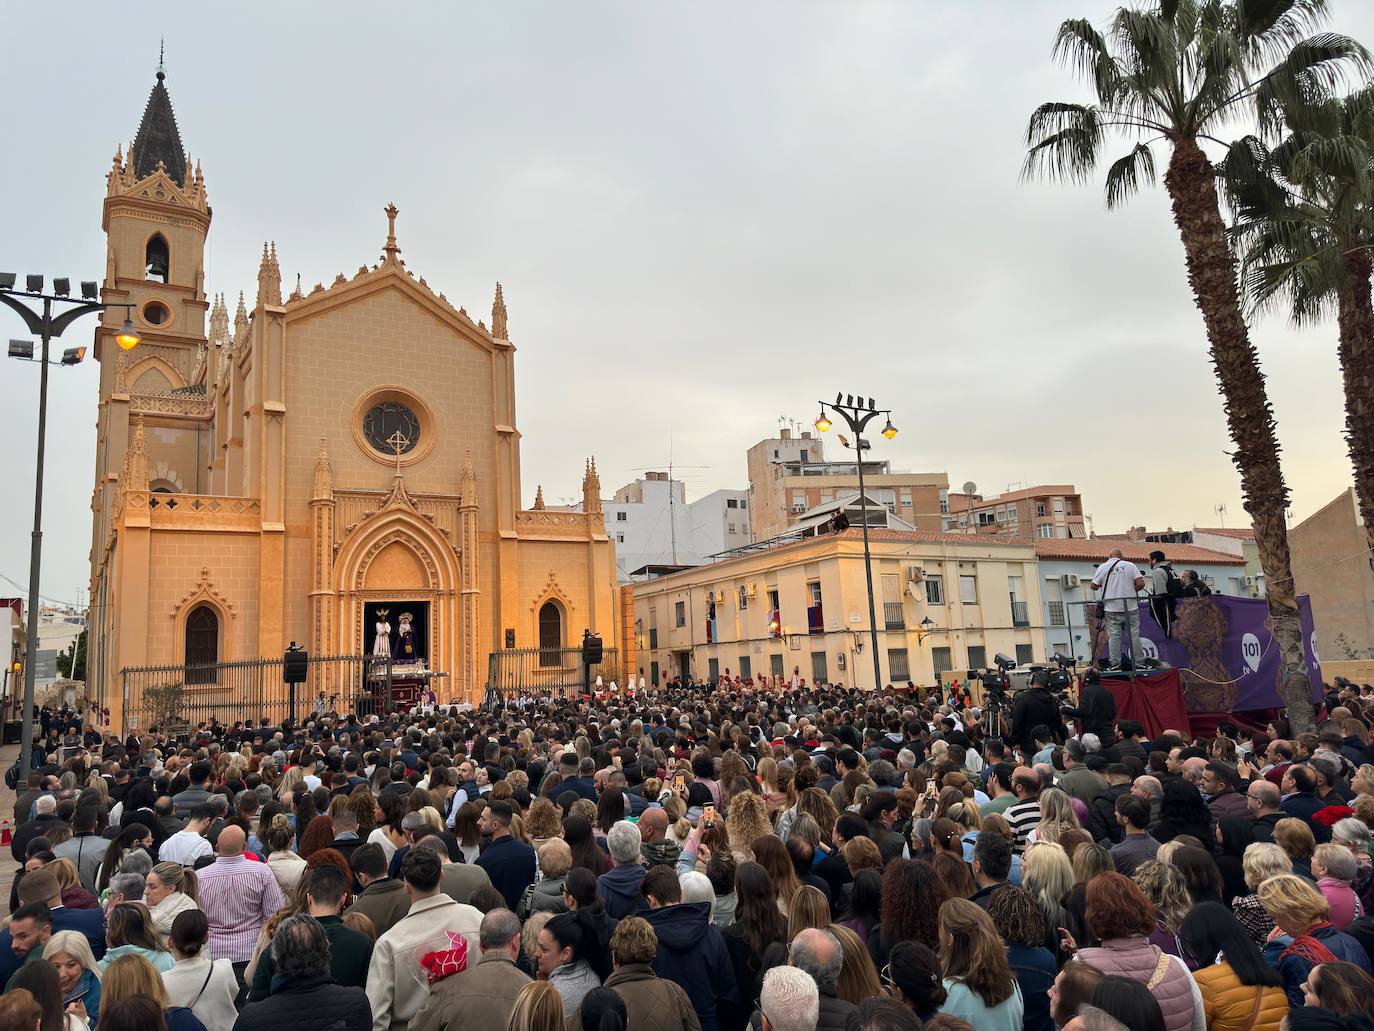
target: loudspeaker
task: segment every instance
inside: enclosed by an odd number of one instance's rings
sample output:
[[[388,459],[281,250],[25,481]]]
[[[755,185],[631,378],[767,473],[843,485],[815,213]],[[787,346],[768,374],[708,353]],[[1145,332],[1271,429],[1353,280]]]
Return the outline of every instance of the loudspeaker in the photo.
[[[303,683],[307,680],[308,672],[309,654],[305,650],[293,647],[288,649],[283,655],[283,682],[287,684],[298,684]]]

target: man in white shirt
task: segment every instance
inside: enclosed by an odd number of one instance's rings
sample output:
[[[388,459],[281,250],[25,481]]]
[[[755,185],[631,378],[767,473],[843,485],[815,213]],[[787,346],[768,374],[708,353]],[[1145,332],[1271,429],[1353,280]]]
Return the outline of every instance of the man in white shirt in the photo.
[[[1093,589],[1102,591],[1108,637],[1110,664],[1115,670],[1122,667],[1122,629],[1129,629],[1132,667],[1136,669],[1143,655],[1140,639],[1140,626],[1137,593],[1144,585],[1145,581],[1137,566],[1124,559],[1121,549],[1112,549],[1109,559],[1095,571],[1092,583]]]
[[[186,827],[169,837],[161,846],[158,853],[160,861],[177,863],[185,867],[191,867],[200,856],[212,854],[213,850],[205,835],[215,818],[215,808],[208,803],[203,803],[194,807]]]

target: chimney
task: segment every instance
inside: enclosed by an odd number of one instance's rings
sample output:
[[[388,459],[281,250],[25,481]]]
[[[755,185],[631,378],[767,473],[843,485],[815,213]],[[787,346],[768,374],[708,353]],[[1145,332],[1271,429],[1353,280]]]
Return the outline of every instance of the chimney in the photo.
[[[810,440],[812,436],[811,431],[803,431],[801,434],[801,439],[806,440]]]
[[[780,439],[785,440],[791,440],[791,432],[790,428],[782,428],[780,431]]]

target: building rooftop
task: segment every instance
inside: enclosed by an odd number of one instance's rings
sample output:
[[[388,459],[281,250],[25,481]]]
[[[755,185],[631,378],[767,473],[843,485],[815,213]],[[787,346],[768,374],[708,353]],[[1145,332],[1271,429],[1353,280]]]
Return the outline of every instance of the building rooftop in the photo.
[[[1255,535],[1252,527],[1240,528],[1216,528],[1194,527],[1193,533],[1202,533],[1242,540],[1255,540]]]
[[[1098,562],[1106,561],[1113,549],[1120,549],[1125,559],[1137,563],[1147,563],[1151,551],[1162,550],[1174,566],[1189,564],[1221,564],[1243,566],[1247,563],[1242,557],[1188,544],[1175,544],[1162,547],[1151,543],[1112,538],[1097,537],[1089,539],[1033,539],[1037,560],[1093,561]],[[1019,538],[1021,543],[1033,543],[1031,538]]]
[[[972,507],[979,507],[1001,504],[1038,497],[1075,495],[1079,493],[1073,484],[1050,484],[1033,486],[997,495],[970,495],[959,492],[951,492],[949,496],[949,505],[951,513],[965,511]]]

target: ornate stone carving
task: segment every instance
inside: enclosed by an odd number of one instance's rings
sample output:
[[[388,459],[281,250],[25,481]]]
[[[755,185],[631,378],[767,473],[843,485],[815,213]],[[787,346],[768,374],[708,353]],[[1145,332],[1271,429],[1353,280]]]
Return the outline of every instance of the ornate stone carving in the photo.
[[[210,602],[232,621],[236,613],[232,604],[215,586],[208,567],[201,567],[199,580],[192,586],[172,608],[169,618],[176,619],[202,601]]]
[[[381,536],[370,545],[358,563],[353,590],[362,591],[366,583],[368,568],[375,557],[385,548],[395,542],[402,542],[417,555],[424,567],[428,580],[425,589],[438,589],[441,580],[437,564],[427,548],[416,538],[406,530],[398,528]]]

